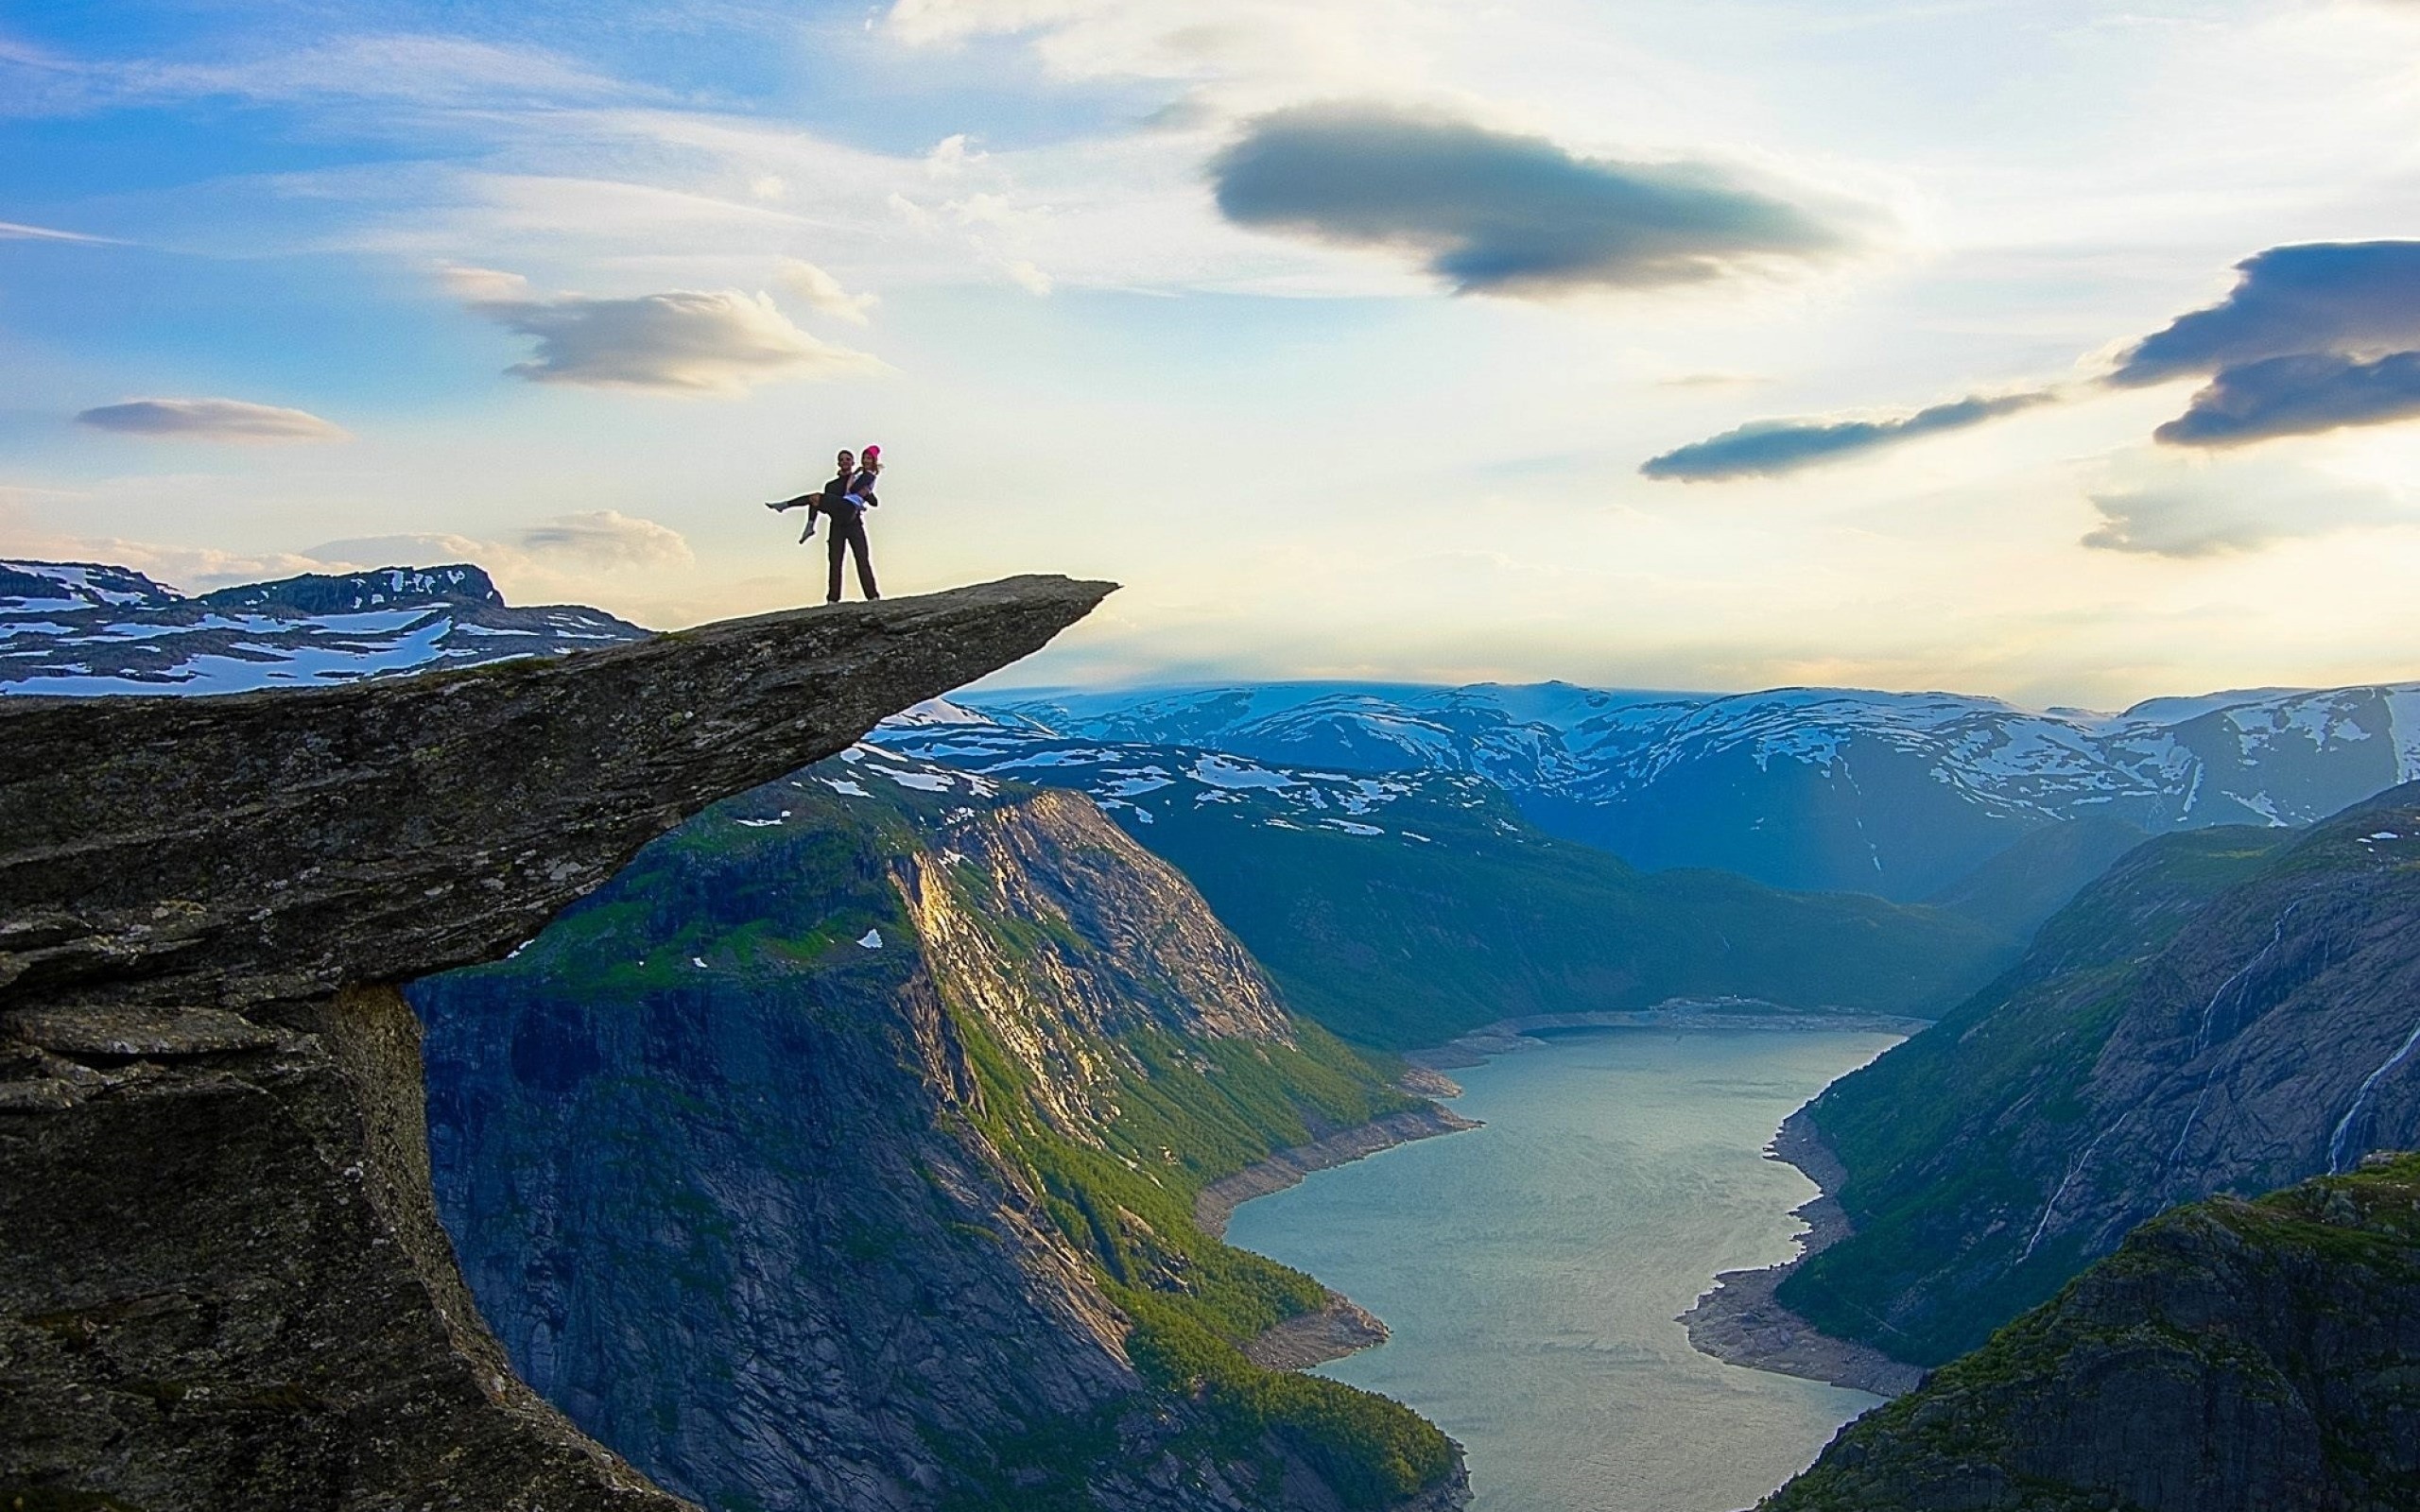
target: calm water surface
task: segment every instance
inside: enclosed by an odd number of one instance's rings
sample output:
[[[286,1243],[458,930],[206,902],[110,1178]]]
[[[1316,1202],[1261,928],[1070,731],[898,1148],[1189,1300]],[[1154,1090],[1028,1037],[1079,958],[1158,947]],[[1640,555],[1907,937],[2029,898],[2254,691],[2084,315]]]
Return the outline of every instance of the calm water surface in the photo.
[[[1725,1512],[1746,1507],[1812,1460],[1838,1426],[1879,1400],[1864,1394],[1723,1365],[1693,1350],[1676,1318],[1720,1271],[1788,1259],[1798,1225],[1786,1213],[1815,1192],[1799,1172],[1760,1157],[1779,1121],[1829,1082],[1890,1046],[1888,1036],[1845,1033],[1614,1030],[1570,1036],[1455,1074],[1467,1093],[1452,1105],[1488,1126],[1391,1150],[1242,1206],[1229,1226],[1229,1240],[1306,1270],[1379,1314],[1393,1331],[1391,1343],[1322,1368],[1324,1374],[1406,1400],[1467,1446],[1478,1512]]]

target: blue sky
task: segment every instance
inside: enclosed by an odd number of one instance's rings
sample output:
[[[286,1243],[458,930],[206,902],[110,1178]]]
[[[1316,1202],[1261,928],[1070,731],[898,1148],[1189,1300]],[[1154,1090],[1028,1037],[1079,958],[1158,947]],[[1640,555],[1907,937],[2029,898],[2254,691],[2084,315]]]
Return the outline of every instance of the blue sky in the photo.
[[[1250,677],[1513,678],[1719,689],[1812,681],[1953,689],[2104,708],[2160,692],[2417,677],[2420,452],[2420,6],[2406,0],[2136,5],[1779,0],[909,0],[856,6],[219,3],[14,6],[0,15],[0,554],[125,560],[190,590],[284,572],[473,557],[518,600],[579,599],[664,626],[810,600],[821,559],[757,505],[811,487],[833,448],[879,439],[893,465],[873,538],[892,593],[1033,569],[1116,576],[1128,591],[1026,677],[1076,681]]]

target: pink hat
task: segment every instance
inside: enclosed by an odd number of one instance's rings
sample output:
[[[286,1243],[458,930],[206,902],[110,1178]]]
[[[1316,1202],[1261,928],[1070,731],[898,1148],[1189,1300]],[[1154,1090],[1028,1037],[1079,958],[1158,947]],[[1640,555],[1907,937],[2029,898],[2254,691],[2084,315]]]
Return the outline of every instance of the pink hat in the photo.
[[[869,444],[862,449],[861,457],[870,458],[880,456],[881,448],[876,444]]]

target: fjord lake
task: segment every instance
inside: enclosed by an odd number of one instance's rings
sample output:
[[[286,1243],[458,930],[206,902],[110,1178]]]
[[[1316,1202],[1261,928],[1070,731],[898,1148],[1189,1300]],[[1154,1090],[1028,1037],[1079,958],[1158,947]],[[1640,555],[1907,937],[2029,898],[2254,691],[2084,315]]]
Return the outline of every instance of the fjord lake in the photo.
[[[1762,1155],[1779,1122],[1826,1085],[1895,1043],[1889,1035],[1816,1030],[1616,1029],[1571,1033],[1452,1074],[1466,1091],[1451,1105],[1486,1126],[1392,1149],[1242,1205],[1230,1220],[1229,1241],[1308,1271],[1378,1314],[1392,1330],[1388,1344],[1319,1368],[1321,1373],[1405,1400],[1466,1446],[1478,1512],[1727,1512],[1747,1507],[1812,1460],[1839,1427],[1880,1400],[1867,1394],[1723,1364],[1694,1350],[1677,1318],[1721,1271],[1786,1261],[1801,1226],[1788,1212],[1816,1191],[1800,1173]]]

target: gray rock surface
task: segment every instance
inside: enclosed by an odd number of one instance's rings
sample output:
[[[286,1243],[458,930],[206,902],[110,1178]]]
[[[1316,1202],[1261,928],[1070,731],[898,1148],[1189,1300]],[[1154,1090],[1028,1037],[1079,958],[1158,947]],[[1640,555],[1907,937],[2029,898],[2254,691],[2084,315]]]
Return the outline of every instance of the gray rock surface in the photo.
[[[513,1376],[469,1299],[430,1202],[418,1025],[392,983],[504,954],[660,833],[709,802],[843,747],[881,717],[1021,657],[1092,609],[1110,585],[1028,577],[917,599],[761,616],[591,653],[317,691],[222,697],[0,700],[0,1494],[59,1506],[562,1509],[681,1505],[568,1424]]]
[[[507,953],[566,903],[603,882],[646,841],[717,798],[753,786],[847,746],[888,713],[1020,659],[1098,603],[1110,585],[1027,576],[919,598],[792,611],[722,623],[563,659],[506,661],[449,673],[319,690],[206,698],[6,699],[0,713],[0,1001],[136,1002],[237,1008],[320,997],[350,983],[402,981]]]

